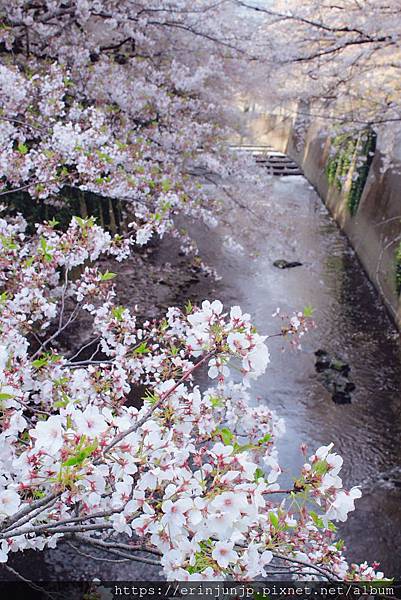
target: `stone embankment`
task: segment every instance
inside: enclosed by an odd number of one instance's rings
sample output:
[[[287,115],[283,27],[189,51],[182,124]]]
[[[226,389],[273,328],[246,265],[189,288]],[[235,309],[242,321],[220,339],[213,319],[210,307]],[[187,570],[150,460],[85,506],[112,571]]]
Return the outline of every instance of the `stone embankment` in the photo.
[[[285,154],[297,164],[310,182],[316,189],[342,230],[346,233],[371,281],[375,286],[397,325],[401,330],[401,169],[395,166],[387,167],[379,149],[369,146],[367,152],[368,162],[357,192],[356,202],[350,202],[350,191],[354,192],[357,166],[356,162],[357,150],[355,141],[348,156],[335,157],[336,143],[324,131],[324,122],[310,123],[303,114],[285,113],[264,114],[255,112],[249,114],[252,143],[274,147],[276,151]]]

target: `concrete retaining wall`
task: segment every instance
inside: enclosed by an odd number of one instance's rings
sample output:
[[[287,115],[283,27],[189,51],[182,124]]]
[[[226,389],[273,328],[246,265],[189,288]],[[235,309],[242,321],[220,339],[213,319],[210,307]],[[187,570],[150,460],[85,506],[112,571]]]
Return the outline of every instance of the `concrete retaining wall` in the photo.
[[[394,169],[383,169],[383,158],[379,151],[376,151],[356,214],[352,216],[347,206],[346,194],[335,187],[328,184],[325,169],[330,149],[330,140],[318,125],[305,123],[304,117],[288,117],[279,114],[250,116],[250,124],[254,143],[272,145],[278,150],[286,153],[300,165],[306,177],[319,193],[339,225],[348,237],[370,279],[377,289],[397,325],[401,330],[401,302],[396,290],[395,279],[395,251],[401,240],[401,175]]]

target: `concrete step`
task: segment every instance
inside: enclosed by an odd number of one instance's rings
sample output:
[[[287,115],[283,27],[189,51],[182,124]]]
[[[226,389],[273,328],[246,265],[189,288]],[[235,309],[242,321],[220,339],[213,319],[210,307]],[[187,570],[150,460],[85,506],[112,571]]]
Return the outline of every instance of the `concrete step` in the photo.
[[[252,154],[253,157],[257,165],[268,170],[271,175],[276,176],[290,176],[301,175],[303,174],[298,165],[284,153],[280,152],[269,146],[245,145],[239,146],[231,146],[232,149],[241,152]]]

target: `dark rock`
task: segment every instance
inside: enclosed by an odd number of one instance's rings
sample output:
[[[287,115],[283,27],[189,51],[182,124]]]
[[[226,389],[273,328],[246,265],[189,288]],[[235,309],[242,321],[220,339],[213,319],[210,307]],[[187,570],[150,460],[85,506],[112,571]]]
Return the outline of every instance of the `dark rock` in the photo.
[[[350,404],[351,402],[351,397],[349,393],[341,392],[335,392],[332,396],[332,400],[337,404]]]
[[[347,404],[351,402],[351,394],[356,388],[355,384],[349,380],[348,376],[350,372],[350,365],[337,356],[331,356],[326,350],[318,349],[315,353],[316,358],[315,367],[317,372],[321,374],[321,381],[325,388],[331,393],[333,401],[339,404]]]
[[[355,390],[355,385],[339,373],[332,373],[328,372],[330,373],[326,373],[325,381],[323,383],[328,390],[332,394],[332,398],[334,402],[341,404],[351,403],[351,391]]]
[[[342,374],[348,376],[351,369],[349,364],[344,361],[344,360],[337,356],[330,356],[328,352],[322,349],[319,349],[314,353],[317,358],[315,363],[316,369],[320,372],[329,368]]]
[[[283,269],[295,268],[296,267],[302,266],[302,262],[294,261],[290,262],[283,259],[278,259],[273,262],[273,264],[276,268]]]
[[[318,373],[322,372],[330,368],[331,363],[331,359],[327,352],[323,351],[319,351],[320,353],[318,354],[314,353],[317,357],[315,364],[315,367]]]

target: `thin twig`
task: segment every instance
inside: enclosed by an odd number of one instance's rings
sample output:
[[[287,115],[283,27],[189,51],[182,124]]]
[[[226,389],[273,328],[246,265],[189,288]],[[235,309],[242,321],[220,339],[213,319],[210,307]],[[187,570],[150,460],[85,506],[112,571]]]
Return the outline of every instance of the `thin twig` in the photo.
[[[184,374],[180,379],[171,389],[162,394],[157,402],[146,412],[144,416],[131,427],[125,431],[117,435],[104,450],[103,453],[105,455],[118,443],[127,436],[136,431],[146,422],[160,405],[185,381],[189,378],[196,369],[213,356],[215,353],[214,351],[206,354],[191,368],[187,371]]]

